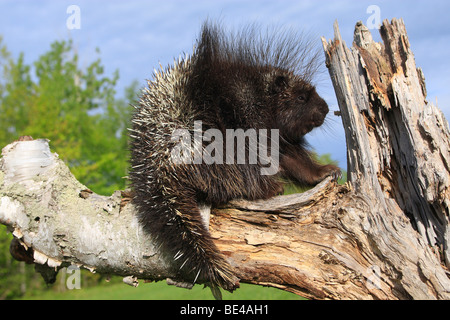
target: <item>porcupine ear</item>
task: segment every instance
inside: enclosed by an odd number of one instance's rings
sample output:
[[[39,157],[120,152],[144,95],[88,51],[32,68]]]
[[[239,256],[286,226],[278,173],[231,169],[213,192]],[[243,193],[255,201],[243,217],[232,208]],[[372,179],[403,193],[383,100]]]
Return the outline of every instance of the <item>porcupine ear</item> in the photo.
[[[272,91],[275,93],[279,93],[285,90],[288,85],[288,80],[286,76],[282,75],[276,75],[272,82]]]
[[[271,95],[275,95],[280,93],[284,91],[288,86],[288,83],[289,79],[284,75],[269,73],[265,76],[265,84],[267,92]]]

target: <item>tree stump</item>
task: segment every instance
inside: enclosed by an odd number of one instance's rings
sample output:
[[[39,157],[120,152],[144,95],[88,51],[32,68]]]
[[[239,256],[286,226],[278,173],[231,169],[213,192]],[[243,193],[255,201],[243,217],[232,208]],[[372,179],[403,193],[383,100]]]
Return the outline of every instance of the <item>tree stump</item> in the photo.
[[[236,200],[211,212],[210,230],[218,247],[228,259],[240,281],[279,288],[313,299],[450,299],[449,249],[450,137],[448,124],[437,107],[427,102],[424,75],[416,67],[403,22],[395,19],[391,23],[384,21],[380,31],[385,44],[374,43],[368,30],[360,23],[356,25],[354,46],[349,50],[342,40],[336,23],[334,42],[322,39],[328,68],[334,85],[346,134],[348,153],[348,184],[339,186],[329,178],[305,193],[275,197],[265,201]],[[101,273],[122,275],[136,285],[136,279],[158,280],[174,278],[176,272],[160,253],[149,235],[145,234],[137,222],[134,206],[124,192],[118,191],[109,197],[97,195],[77,181],[57,155],[50,152],[47,140],[24,140],[5,146],[0,164],[0,223],[7,225],[15,237],[14,248],[22,246],[24,250],[12,249],[15,254],[55,272],[62,267],[74,264]]]

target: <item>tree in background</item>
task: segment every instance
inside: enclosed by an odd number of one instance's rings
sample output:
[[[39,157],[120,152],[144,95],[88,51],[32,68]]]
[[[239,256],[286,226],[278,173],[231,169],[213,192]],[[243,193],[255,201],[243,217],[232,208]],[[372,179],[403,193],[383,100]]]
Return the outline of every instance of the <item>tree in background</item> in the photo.
[[[71,41],[56,41],[51,46],[50,51],[44,54],[34,63],[32,68],[24,63],[24,55],[20,54],[16,61],[11,58],[5,46],[1,46],[0,65],[2,69],[3,80],[0,84],[0,143],[5,145],[24,135],[30,135],[34,138],[47,137],[58,154],[69,166],[78,179],[96,192],[106,194],[118,189],[123,189],[125,183],[122,177],[126,174],[128,153],[126,129],[131,109],[129,105],[135,94],[136,82],[126,89],[125,98],[115,99],[115,87],[119,76],[117,70],[111,78],[104,75],[104,69],[99,58],[83,69],[78,66],[78,56]]]
[[[119,75],[116,70],[111,77],[104,76],[104,69],[99,58],[83,68],[79,68],[79,58],[71,41],[57,41],[52,44],[49,51],[40,56],[32,66],[26,64],[22,52],[15,61],[0,38],[0,145],[4,146],[24,135],[29,135],[36,139],[43,137],[50,139],[55,152],[70,166],[72,173],[84,184],[97,193],[108,195],[115,190],[124,189],[128,162],[127,129],[131,110],[130,103],[135,99],[137,84],[133,82],[126,90],[123,98],[116,98],[115,88]],[[12,236],[6,233],[4,226],[0,226],[0,300],[21,295],[29,287],[40,286],[32,279],[38,279],[41,286],[44,282],[36,276],[33,268],[25,268],[24,263],[19,263],[13,260],[9,253],[9,246]]]

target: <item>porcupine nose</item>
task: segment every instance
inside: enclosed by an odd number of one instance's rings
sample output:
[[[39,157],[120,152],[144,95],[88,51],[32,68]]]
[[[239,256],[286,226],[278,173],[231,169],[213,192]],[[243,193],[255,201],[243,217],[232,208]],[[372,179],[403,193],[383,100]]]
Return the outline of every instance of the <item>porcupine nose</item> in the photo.
[[[314,100],[315,100],[314,103],[316,112],[314,114],[312,119],[315,125],[315,126],[319,126],[324,122],[325,118],[329,111],[328,105],[327,104],[321,97],[317,95]]]
[[[327,103],[320,97],[318,97],[318,108],[320,112],[321,113],[322,113],[324,117],[328,114],[329,110]]]

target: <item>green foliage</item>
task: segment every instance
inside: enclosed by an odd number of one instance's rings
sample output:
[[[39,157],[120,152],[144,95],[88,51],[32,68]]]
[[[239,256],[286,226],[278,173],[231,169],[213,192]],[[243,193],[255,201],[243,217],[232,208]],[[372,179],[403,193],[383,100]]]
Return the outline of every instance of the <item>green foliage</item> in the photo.
[[[284,188],[284,194],[287,195],[287,194],[302,193],[312,188],[310,187],[303,187],[297,186],[293,184],[286,184]],[[318,156],[317,154],[313,153],[314,158],[318,163],[325,164],[332,164],[338,166],[338,165],[337,161],[333,160],[332,159],[330,154],[325,154]],[[344,184],[347,180],[347,175],[346,171],[342,171],[342,176],[338,181],[339,184]]]
[[[50,50],[38,58],[32,67],[25,64],[24,55],[20,54],[16,61],[11,58],[5,46],[0,46],[2,72],[4,80],[0,85],[0,144],[5,145],[24,135],[31,135],[34,139],[44,137],[50,139],[52,147],[69,166],[76,178],[97,193],[108,194],[115,190],[124,188],[125,182],[122,177],[126,175],[127,163],[127,122],[130,117],[129,99],[133,99],[136,83],[127,88],[125,99],[115,99],[115,86],[119,77],[117,70],[111,78],[104,75],[104,69],[99,58],[80,70],[78,56],[74,49],[71,41],[56,41],[51,46]]]
[[[18,283],[20,280],[15,277],[14,272],[17,271],[17,266],[12,266],[13,262],[13,259],[9,253],[9,244],[12,238],[12,235],[6,233],[6,227],[0,224],[0,289],[0,300],[9,298],[10,297],[17,296],[21,292],[14,292],[15,290],[19,290],[19,286],[14,286],[14,283]],[[14,279],[9,278],[12,276],[16,278]]]
[[[77,290],[67,290],[63,292],[56,292],[52,289],[38,295],[26,294],[22,299],[31,300],[35,299],[44,300],[215,300],[209,288],[206,288],[202,285],[196,285],[190,290],[167,285],[166,281],[162,281],[155,283],[140,283],[137,288],[126,285],[118,277],[113,279],[110,283],[103,283],[99,286],[91,287],[84,286],[82,281],[81,289]],[[294,294],[274,288],[251,285],[243,283],[239,289],[232,293],[222,291],[224,300],[304,300],[304,298]]]
[[[7,299],[13,299],[21,296],[26,293],[42,287],[43,283],[42,277],[36,273],[33,266],[27,265],[23,262],[20,262],[13,259],[9,252],[9,246],[12,239],[12,234],[6,232],[6,227],[0,224],[0,300]]]
[[[117,99],[115,88],[119,75],[117,71],[111,76],[106,76],[99,58],[80,69],[78,56],[71,41],[57,41],[52,44],[49,51],[40,56],[32,65],[26,65],[23,52],[14,60],[0,38],[0,147],[5,146],[22,136],[29,135],[35,138],[47,138],[51,140],[51,148],[66,162],[77,179],[96,193],[108,195],[115,190],[124,189],[128,163],[127,128],[131,113],[130,103],[134,100],[137,85],[134,81],[126,90],[124,98]],[[32,266],[13,260],[9,253],[9,245],[12,236],[6,233],[6,228],[0,225],[0,299],[14,298],[33,288],[43,286],[43,281]]]

